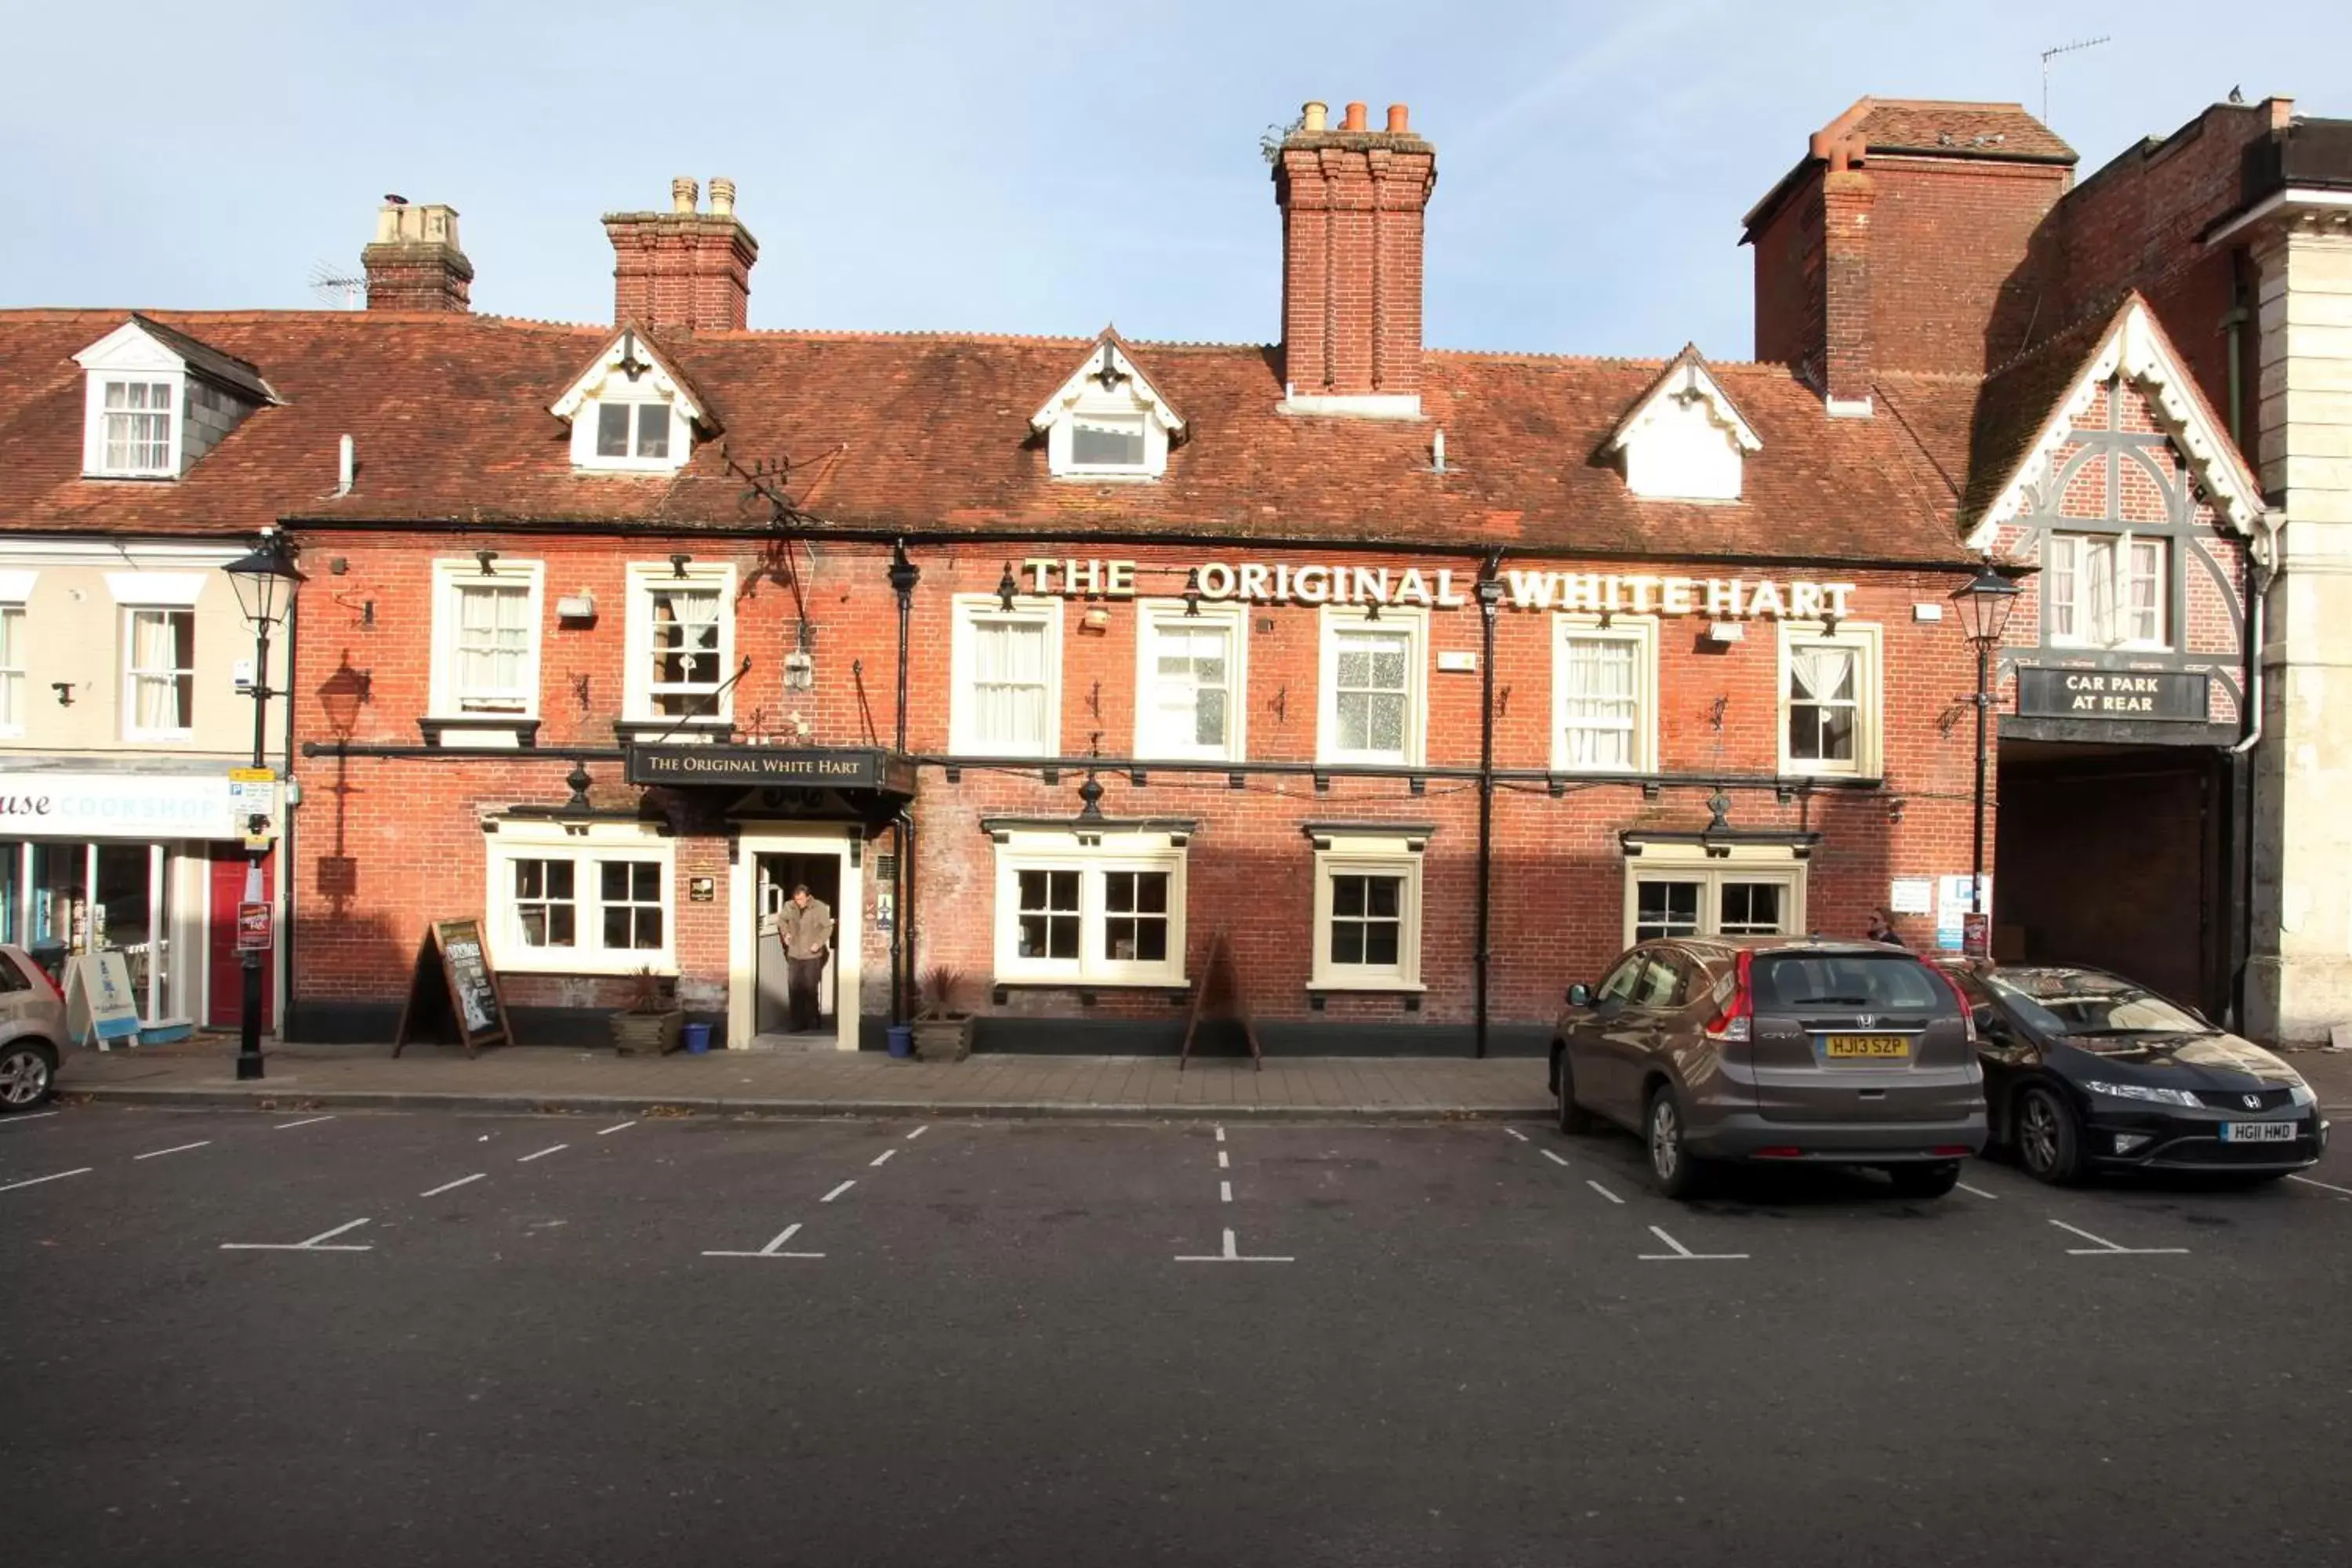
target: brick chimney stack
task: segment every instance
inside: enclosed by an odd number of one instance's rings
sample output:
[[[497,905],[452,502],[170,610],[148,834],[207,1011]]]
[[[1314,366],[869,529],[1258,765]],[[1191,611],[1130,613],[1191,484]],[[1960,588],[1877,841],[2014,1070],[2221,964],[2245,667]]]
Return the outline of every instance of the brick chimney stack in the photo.
[[[368,310],[468,312],[473,268],[458,246],[458,214],[453,207],[439,205],[415,205],[398,196],[389,196],[379,212],[375,241],[362,249]]]
[[[1864,414],[1870,412],[1874,363],[1872,301],[1871,222],[1877,194],[1873,177],[1863,166],[1862,140],[1850,132],[1832,141],[1815,138],[1815,155],[1826,160],[1820,192],[1822,227],[1823,324],[1820,374],[1827,407],[1832,413]]]
[[[748,322],[749,276],[758,256],[758,242],[735,215],[736,184],[730,179],[717,176],[710,181],[709,209],[697,210],[698,182],[684,176],[673,180],[671,211],[606,214],[603,220],[615,253],[615,325],[633,322],[698,331],[741,330]]]
[[[1418,417],[1422,350],[1424,209],[1435,181],[1435,149],[1409,129],[1406,105],[1390,107],[1384,130],[1370,129],[1365,103],[1349,103],[1340,126],[1329,128],[1325,103],[1305,104],[1302,123],[1276,150],[1273,177],[1284,226],[1283,364],[1286,407],[1293,412],[1397,417]]]

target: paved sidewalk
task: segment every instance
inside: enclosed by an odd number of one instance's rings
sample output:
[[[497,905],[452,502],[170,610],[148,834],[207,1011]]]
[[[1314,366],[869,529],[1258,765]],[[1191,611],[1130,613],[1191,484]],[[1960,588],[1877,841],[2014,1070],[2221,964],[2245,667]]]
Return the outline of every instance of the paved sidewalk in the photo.
[[[499,1047],[470,1060],[454,1047],[415,1047],[394,1060],[388,1047],[278,1047],[268,1052],[266,1079],[241,1084],[233,1078],[234,1044],[195,1041],[177,1046],[69,1054],[58,1075],[59,1094],[115,1101],[248,1106],[282,1110],[314,1107],[630,1113],[815,1115],[973,1115],[1125,1119],[1256,1116],[1306,1120],[1536,1119],[1551,1114],[1540,1058],[1269,1058],[1259,1072],[1244,1058],[1196,1059],[1181,1074],[1173,1058],[981,1054],[953,1065],[894,1059],[880,1052],[674,1054],[659,1059],[552,1047]]]

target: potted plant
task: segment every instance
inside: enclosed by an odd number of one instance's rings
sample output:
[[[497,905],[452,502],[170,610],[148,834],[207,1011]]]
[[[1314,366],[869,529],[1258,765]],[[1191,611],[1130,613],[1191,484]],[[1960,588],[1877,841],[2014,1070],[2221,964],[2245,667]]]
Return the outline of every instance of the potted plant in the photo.
[[[678,1047],[683,1018],[669,981],[648,967],[638,970],[630,979],[629,999],[625,1006],[611,1015],[610,1021],[614,1046],[620,1054],[667,1054]]]
[[[975,1019],[964,1003],[969,983],[963,973],[941,963],[924,972],[919,978],[919,1003],[912,1026],[915,1049],[919,1058],[926,1061],[961,1061],[970,1054]]]

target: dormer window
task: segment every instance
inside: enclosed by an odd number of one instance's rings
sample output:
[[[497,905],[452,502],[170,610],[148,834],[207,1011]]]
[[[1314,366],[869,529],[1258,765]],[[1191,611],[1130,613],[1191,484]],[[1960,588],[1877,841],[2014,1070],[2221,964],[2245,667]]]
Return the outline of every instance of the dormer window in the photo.
[[[602,401],[597,405],[597,456],[600,460],[612,459],[667,463],[669,455],[671,410],[667,402]]]
[[[621,331],[551,410],[572,425],[571,455],[573,467],[581,471],[672,473],[685,466],[690,455],[698,425],[708,434],[717,430],[699,394],[675,365],[633,328]]]
[[[1695,345],[1686,345],[1635,403],[1610,436],[1607,449],[1621,456],[1628,489],[1635,497],[1690,501],[1736,501],[1741,497],[1744,458],[1760,449],[1760,439],[1731,402]]]
[[[95,479],[176,479],[256,409],[276,400],[253,366],[136,314],[121,326],[76,356],[87,375],[83,473]]]
[[[1082,364],[1033,416],[1032,428],[1045,436],[1049,472],[1058,479],[1150,480],[1165,472],[1171,443],[1183,436],[1184,422],[1135,366],[1116,333],[1106,332]]]

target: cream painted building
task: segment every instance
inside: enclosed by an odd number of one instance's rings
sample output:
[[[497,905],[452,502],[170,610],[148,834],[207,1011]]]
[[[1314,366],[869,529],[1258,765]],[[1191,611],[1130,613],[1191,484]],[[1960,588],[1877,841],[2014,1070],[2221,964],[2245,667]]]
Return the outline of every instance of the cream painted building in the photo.
[[[123,952],[146,1025],[234,1027],[242,1004],[236,908],[247,895],[250,869],[244,845],[248,798],[233,795],[232,772],[251,766],[255,741],[254,636],[225,565],[248,552],[268,518],[226,520],[219,539],[0,535],[0,939],[24,945],[56,973],[68,956],[107,947]],[[268,394],[256,378],[175,334],[136,318],[80,357],[89,390],[83,486],[170,485]],[[286,705],[271,704],[266,752],[283,775]],[[282,637],[267,685],[283,689]],[[268,901],[281,901],[267,866]]]

